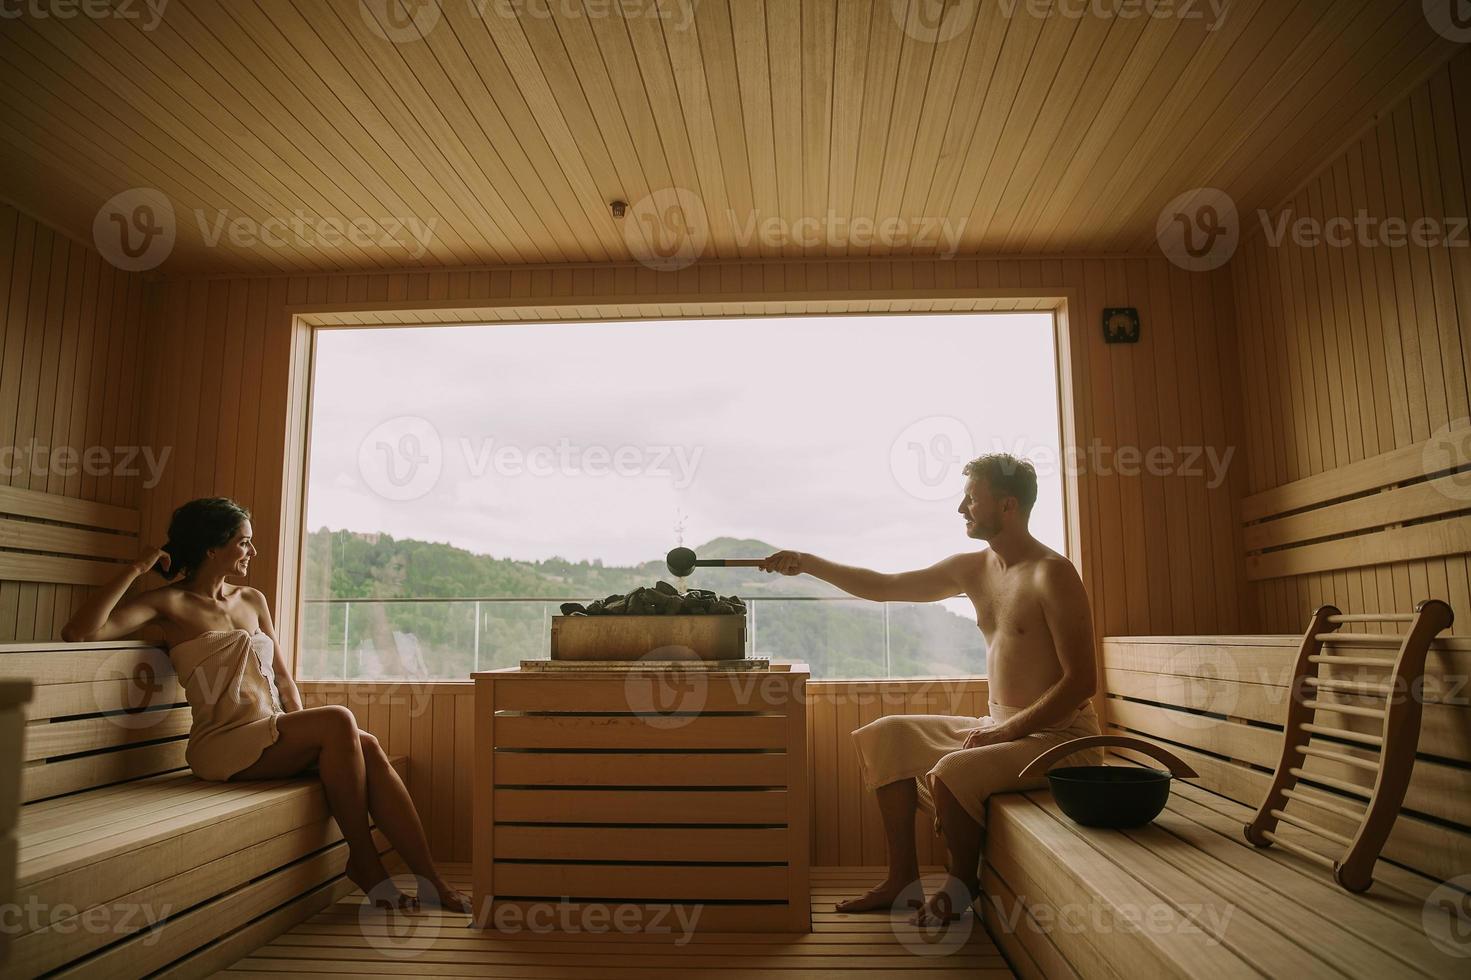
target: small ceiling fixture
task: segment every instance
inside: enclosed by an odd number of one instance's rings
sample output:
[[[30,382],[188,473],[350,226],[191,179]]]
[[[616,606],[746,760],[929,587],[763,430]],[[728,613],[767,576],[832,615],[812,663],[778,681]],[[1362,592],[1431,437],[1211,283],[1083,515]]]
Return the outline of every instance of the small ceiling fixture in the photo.
[[[612,216],[616,219],[624,217],[627,209],[627,203],[621,200],[616,200],[611,203]]]

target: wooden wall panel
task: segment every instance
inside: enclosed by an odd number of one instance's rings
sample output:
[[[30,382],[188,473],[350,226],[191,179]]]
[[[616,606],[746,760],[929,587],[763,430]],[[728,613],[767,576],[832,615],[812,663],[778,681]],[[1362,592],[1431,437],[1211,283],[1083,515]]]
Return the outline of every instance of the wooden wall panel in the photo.
[[[1079,477],[1080,527],[1074,529],[1100,635],[1233,631],[1245,628],[1240,592],[1242,557],[1235,506],[1244,487],[1237,410],[1233,298],[1228,273],[1189,274],[1160,259],[876,260],[701,264],[672,274],[629,265],[571,269],[488,270],[243,279],[199,278],[165,280],[150,290],[150,341],[162,352],[148,366],[143,426],[149,441],[172,447],[174,464],[143,504],[143,539],[160,538],[172,508],[192,497],[215,493],[235,496],[255,512],[259,556],[252,567],[252,583],[274,598],[285,598],[296,541],[278,539],[282,530],[294,536],[299,503],[289,492],[300,458],[287,450],[287,420],[304,398],[305,350],[288,305],[449,301],[466,307],[512,305],[517,298],[566,298],[569,307],[590,296],[666,301],[745,290],[753,300],[780,295],[779,313],[861,309],[864,303],[842,301],[842,293],[869,290],[1035,290],[1038,296],[1071,292],[1069,376],[1081,466]],[[1142,344],[1106,345],[1102,339],[1101,310],[1114,306],[1138,306],[1145,325]],[[220,391],[218,418],[200,420],[177,411],[180,379],[189,379],[189,392]],[[1168,450],[1175,464],[1151,475],[1141,463],[1156,446]],[[1206,453],[1231,461],[1224,483],[1212,487]],[[414,322],[426,313],[381,314],[383,322]],[[285,635],[293,620],[289,600],[276,614]],[[831,295],[822,304],[798,298],[821,290]],[[947,309],[945,300],[924,300],[919,309]],[[240,334],[238,362],[229,359]],[[644,304],[646,316],[666,309]]]
[[[144,285],[141,276],[117,271],[94,252],[6,205],[0,205],[0,485],[130,508],[137,507],[149,472],[134,454],[140,444],[138,406]],[[0,641],[54,638],[85,590],[80,586],[0,580]],[[54,455],[61,446],[76,451],[78,458]]]
[[[1471,232],[1467,232],[1471,146],[1471,56],[1462,54],[1435,74],[1320,172],[1287,206],[1292,220],[1350,219],[1367,230],[1349,232],[1347,246],[1274,237],[1259,233],[1249,239],[1231,265],[1239,322],[1249,493],[1257,493],[1435,439],[1471,416]],[[1253,620],[1261,632],[1298,632],[1318,605],[1332,603],[1347,611],[1407,610],[1420,598],[1441,597],[1457,608],[1456,634],[1471,634],[1471,555],[1462,554],[1281,578],[1248,585]],[[1402,244],[1384,243],[1385,222],[1394,219],[1430,231],[1420,244],[1401,235]],[[1471,512],[1470,474],[1452,481],[1465,511]]]

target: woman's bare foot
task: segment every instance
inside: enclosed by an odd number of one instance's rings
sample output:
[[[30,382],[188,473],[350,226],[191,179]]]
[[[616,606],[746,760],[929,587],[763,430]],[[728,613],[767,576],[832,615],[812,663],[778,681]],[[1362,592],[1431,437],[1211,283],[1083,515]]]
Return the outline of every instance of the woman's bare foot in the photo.
[[[938,926],[959,920],[979,895],[979,882],[967,883],[947,874],[944,884],[918,908],[909,920],[911,924],[919,926]]]
[[[874,911],[892,911],[896,903],[904,893],[914,890],[918,882],[918,874],[907,878],[891,876],[861,896],[836,903],[835,910],[840,913],[860,913]]]
[[[417,899],[402,892],[387,872],[378,856],[374,854],[368,860],[356,860],[350,855],[344,872],[349,880],[361,890],[374,907],[388,911],[416,911],[419,905]]]
[[[419,891],[419,900],[424,908],[439,908],[452,912],[466,914],[470,913],[472,906],[470,898],[441,879],[426,883],[422,879]]]

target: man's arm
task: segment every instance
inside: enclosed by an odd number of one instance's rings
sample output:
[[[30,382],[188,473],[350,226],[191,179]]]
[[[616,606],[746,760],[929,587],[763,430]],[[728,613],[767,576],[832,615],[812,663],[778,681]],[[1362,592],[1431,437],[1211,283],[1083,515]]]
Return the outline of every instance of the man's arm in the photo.
[[[1096,660],[1090,607],[1081,579],[1071,563],[1064,561],[1046,561],[1041,564],[1041,603],[1061,668],[1061,677],[1035,702],[992,730],[997,740],[1011,741],[1065,723],[1082,704],[1092,698],[1097,688]]]
[[[792,551],[782,551],[771,556],[761,564],[762,570],[788,575],[808,574],[827,582],[859,598],[875,601],[912,602],[933,602],[964,594],[963,569],[974,556],[966,554],[955,555],[923,570],[891,574],[839,564],[810,554]]]

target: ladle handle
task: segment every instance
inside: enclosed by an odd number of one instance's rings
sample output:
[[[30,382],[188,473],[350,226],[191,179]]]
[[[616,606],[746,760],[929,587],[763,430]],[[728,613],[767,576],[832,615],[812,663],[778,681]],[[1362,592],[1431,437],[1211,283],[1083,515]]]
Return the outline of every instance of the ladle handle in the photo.
[[[1198,778],[1198,773],[1175,755],[1157,744],[1137,737],[1118,735],[1097,735],[1081,737],[1055,746],[1042,753],[1018,774],[1019,778],[1038,776],[1046,773],[1053,763],[1076,752],[1096,747],[1108,746],[1129,748],[1150,756],[1161,763],[1177,778]]]
[[[702,567],[760,567],[766,559],[707,559],[694,561],[694,565]]]

